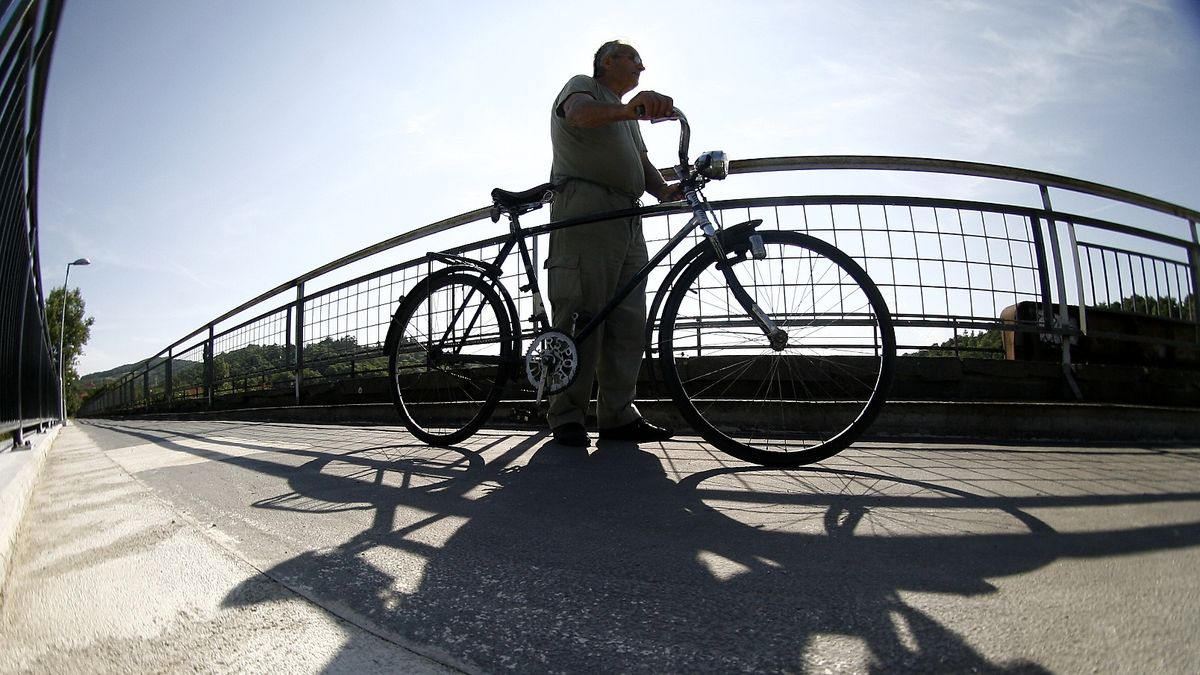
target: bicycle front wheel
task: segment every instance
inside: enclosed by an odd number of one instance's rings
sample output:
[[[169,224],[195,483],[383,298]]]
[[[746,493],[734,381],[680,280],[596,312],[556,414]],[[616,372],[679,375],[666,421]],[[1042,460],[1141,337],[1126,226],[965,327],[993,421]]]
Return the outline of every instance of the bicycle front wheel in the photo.
[[[480,428],[495,408],[505,384],[509,378],[516,346],[512,322],[504,300],[486,279],[467,273],[452,273],[423,279],[401,304],[393,320],[400,333],[389,348],[389,372],[393,402],[407,428],[421,441],[435,445],[449,445],[463,441]]]
[[[666,383],[683,415],[700,435],[719,449],[738,458],[761,465],[794,466],[827,459],[851,444],[874,419],[885,399],[895,362],[895,335],[888,308],[876,285],[853,259],[826,242],[798,232],[772,231],[759,233],[764,247],[755,255],[748,238],[726,243],[729,269],[754,302],[787,336],[772,343],[735,297],[720,260],[709,250],[683,270],[665,305],[659,335],[659,351]]]

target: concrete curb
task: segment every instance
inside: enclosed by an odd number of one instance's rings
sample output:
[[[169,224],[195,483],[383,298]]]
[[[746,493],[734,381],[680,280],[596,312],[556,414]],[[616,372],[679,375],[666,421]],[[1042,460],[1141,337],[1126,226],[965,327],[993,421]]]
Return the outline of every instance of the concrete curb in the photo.
[[[1199,408],[1102,403],[913,401],[888,401],[863,440],[880,439],[923,441],[971,439],[980,442],[1125,443],[1200,443],[1200,426],[1194,422],[1200,415]],[[355,404],[252,408],[218,411],[132,415],[129,419],[192,420],[228,420],[232,421],[400,426],[401,422],[390,404]],[[678,429],[687,429],[687,424],[669,400],[638,401],[638,406],[647,417]],[[492,428],[545,429],[539,422],[511,423],[512,403],[502,402],[485,426]]]
[[[56,424],[48,432],[28,435],[31,447],[27,449],[14,448],[0,455],[0,600],[4,595],[12,552],[28,502],[37,483],[47,456],[62,427]]]

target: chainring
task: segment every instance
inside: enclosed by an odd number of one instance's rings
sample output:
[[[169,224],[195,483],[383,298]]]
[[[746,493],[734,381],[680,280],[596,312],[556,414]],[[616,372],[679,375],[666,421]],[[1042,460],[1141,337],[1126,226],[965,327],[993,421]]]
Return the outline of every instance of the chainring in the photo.
[[[539,393],[539,397],[557,394],[569,387],[576,377],[578,368],[578,349],[574,339],[559,330],[548,330],[535,338],[530,345],[525,357],[526,374],[529,382]]]

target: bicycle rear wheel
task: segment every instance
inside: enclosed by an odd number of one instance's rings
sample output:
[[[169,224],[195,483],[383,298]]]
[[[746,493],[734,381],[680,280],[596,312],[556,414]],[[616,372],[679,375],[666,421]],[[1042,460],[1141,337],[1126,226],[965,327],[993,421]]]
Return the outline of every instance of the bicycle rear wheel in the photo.
[[[516,345],[511,318],[504,300],[486,279],[469,273],[452,273],[423,279],[404,300],[393,318],[394,330],[400,331],[389,350],[389,372],[393,402],[404,424],[419,440],[434,445],[451,445],[466,439],[481,427],[491,414],[510,375]]]
[[[735,457],[761,465],[794,466],[827,459],[852,443],[873,420],[884,402],[893,372],[896,346],[893,327],[884,298],[864,270],[847,255],[823,241],[798,232],[772,231],[760,233],[766,257],[754,258],[748,239],[726,242],[734,275],[753,300],[788,335],[786,345],[772,345],[734,297],[715,253],[706,252],[681,273],[664,307],[658,346],[665,380],[683,415],[700,435],[719,449]]]

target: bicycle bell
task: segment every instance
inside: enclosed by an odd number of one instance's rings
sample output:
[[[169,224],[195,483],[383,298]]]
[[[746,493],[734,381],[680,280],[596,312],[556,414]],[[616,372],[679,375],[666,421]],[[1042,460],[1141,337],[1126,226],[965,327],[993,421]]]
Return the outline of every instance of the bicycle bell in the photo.
[[[709,179],[716,180],[721,180],[727,177],[728,173],[728,161],[725,151],[706,151],[699,155],[695,162],[695,168],[701,175]]]

